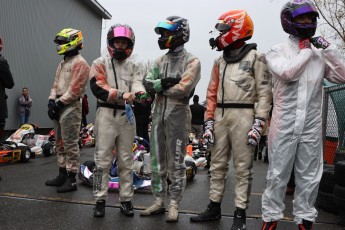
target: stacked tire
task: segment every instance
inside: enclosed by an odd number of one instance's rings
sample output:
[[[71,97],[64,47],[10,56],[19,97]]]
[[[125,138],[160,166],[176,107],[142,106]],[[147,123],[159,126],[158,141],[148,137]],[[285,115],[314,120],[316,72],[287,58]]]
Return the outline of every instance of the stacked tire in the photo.
[[[334,196],[334,188],[336,183],[335,180],[335,169],[334,165],[328,165],[324,164],[323,174],[320,183],[319,187],[318,196],[316,202],[316,206],[321,209],[328,212],[335,214],[338,214],[338,210],[336,206],[335,207]]]
[[[338,212],[338,222],[343,226],[345,226],[345,160],[343,160],[335,163],[334,171],[335,183],[336,183],[334,187],[333,194],[334,202],[337,208]]]

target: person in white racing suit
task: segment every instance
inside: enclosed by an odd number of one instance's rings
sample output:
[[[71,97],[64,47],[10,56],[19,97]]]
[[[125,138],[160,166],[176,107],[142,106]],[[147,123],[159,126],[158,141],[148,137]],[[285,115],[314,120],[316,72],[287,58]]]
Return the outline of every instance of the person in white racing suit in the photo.
[[[204,135],[213,145],[211,149],[210,186],[209,198],[210,202],[206,210],[200,214],[189,219],[193,222],[201,222],[221,219],[221,203],[223,198],[229,166],[229,160],[233,159],[235,186],[235,197],[234,201],[235,207],[234,218],[231,230],[246,230],[246,210],[248,206],[252,182],[254,150],[260,139],[265,122],[268,117],[272,98],[271,83],[271,76],[268,71],[264,54],[257,51],[255,43],[245,44],[253,36],[254,26],[250,17],[245,10],[231,10],[221,15],[215,27],[221,34],[215,39],[210,38],[210,45],[224,54],[215,60],[212,71],[206,98],[205,131]]]
[[[90,68],[85,59],[79,54],[79,50],[83,48],[83,39],[82,32],[79,30],[68,28],[60,31],[56,36],[54,41],[57,45],[57,51],[59,55],[64,55],[64,60],[58,65],[54,82],[50,92],[48,106],[48,115],[53,122],[56,140],[57,157],[57,161],[59,168],[59,174],[56,178],[45,182],[46,186],[57,186],[57,193],[63,193],[77,190],[76,173],[78,173],[80,152],[78,143],[81,120],[81,98],[85,91],[87,86]]]
[[[147,91],[156,93],[152,118],[150,145],[152,177],[152,189],[154,200],[152,205],[140,213],[141,216],[147,216],[165,213],[165,209],[164,202],[168,188],[167,183],[168,176],[172,184],[169,187],[170,203],[166,220],[168,222],[178,221],[178,207],[183,195],[186,183],[186,168],[184,160],[190,127],[191,114],[189,106],[189,100],[195,88],[201,77],[200,73],[201,69],[199,59],[184,49],[184,44],[188,42],[190,33],[188,20],[178,16],[170,16],[166,20],[159,22],[154,31],[162,36],[158,40],[159,47],[162,49],[169,49],[169,52],[155,60],[145,78],[144,84]]]
[[[130,26],[125,24],[116,24],[111,26],[107,34],[107,46],[110,56],[104,57],[100,57],[93,61],[90,72],[90,84],[92,92],[97,99],[97,107],[94,131],[96,142],[94,157],[96,168],[94,172],[93,191],[96,202],[94,213],[94,217],[103,217],[105,214],[105,205],[108,194],[109,171],[111,167],[114,157],[113,153],[114,147],[117,160],[120,184],[119,191],[120,209],[122,214],[132,217],[134,214],[132,203],[133,191],[133,160],[132,147],[136,131],[135,122],[135,118],[131,106],[137,95],[143,96],[146,92],[142,82],[142,77],[140,69],[138,65],[128,59],[132,53],[135,42],[135,37],[134,32]]]
[[[262,197],[262,218],[264,222],[262,228],[264,230],[276,229],[278,220],[283,218],[285,190],[294,166],[295,190],[293,204],[293,210],[294,220],[300,229],[312,229],[312,225],[317,216],[317,211],[314,207],[323,170],[321,108],[322,110],[322,85],[324,78],[335,83],[345,83],[345,60],[335,47],[321,37],[314,37],[319,14],[313,3],[309,0],[291,0],[284,5],[281,12],[281,21],[284,31],[290,35],[287,42],[273,46],[267,53],[267,61],[269,70],[272,74],[273,94],[274,106],[268,139],[269,165],[267,175],[267,185]]]

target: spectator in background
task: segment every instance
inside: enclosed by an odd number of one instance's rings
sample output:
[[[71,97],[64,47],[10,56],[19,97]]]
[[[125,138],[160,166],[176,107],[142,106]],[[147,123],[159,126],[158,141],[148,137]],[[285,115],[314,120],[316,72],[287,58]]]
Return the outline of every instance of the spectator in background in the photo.
[[[10,89],[13,88],[14,84],[13,78],[7,61],[2,55],[1,52],[3,45],[2,39],[0,36],[0,143],[4,137],[4,129],[6,121],[7,116],[8,118],[7,103],[7,96],[5,90],[6,88]],[[1,176],[0,179],[1,181]]]
[[[194,104],[190,105],[190,108],[192,116],[191,123],[191,132],[195,132],[197,140],[201,138],[204,131],[203,127],[204,123],[204,115],[206,108],[203,106],[199,104],[199,97],[198,95],[194,95],[193,99],[193,103]]]
[[[134,104],[134,112],[136,124],[136,135],[143,138],[148,142],[150,142],[148,127],[150,122],[151,112],[151,107],[152,103],[151,103],[147,105],[135,101]],[[145,146],[148,147],[150,146]]]
[[[87,120],[86,116],[88,115],[89,111],[88,97],[85,93],[82,99],[82,127],[86,127],[87,125]]]
[[[7,60],[2,56],[1,52],[3,45],[2,39],[0,36],[0,140],[1,142],[4,137],[4,129],[6,121],[7,116],[8,118],[7,100],[8,96],[6,94],[5,90],[6,88],[10,89],[13,88],[14,84],[13,78]]]
[[[22,95],[21,95],[18,100],[19,102],[18,114],[19,113],[20,126],[21,126],[25,123],[28,123],[29,121],[30,114],[32,103],[32,99],[29,94],[29,91],[27,87],[23,87],[22,90]]]

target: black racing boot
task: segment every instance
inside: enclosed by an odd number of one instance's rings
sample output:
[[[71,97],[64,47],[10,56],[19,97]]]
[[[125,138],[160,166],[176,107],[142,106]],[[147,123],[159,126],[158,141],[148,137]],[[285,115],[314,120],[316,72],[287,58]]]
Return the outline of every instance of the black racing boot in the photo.
[[[196,216],[190,217],[190,221],[193,222],[200,222],[216,220],[220,220],[221,218],[221,203],[219,202],[215,202],[211,201],[206,210],[202,213]]]
[[[105,200],[101,199],[103,200],[98,200],[96,203],[94,210],[94,217],[104,217],[105,213]]]
[[[63,193],[75,191],[77,190],[76,173],[75,173],[68,171],[67,172],[67,178],[62,186],[57,188],[57,192],[59,193]]]
[[[302,222],[303,223],[298,225],[299,230],[312,230],[312,226],[313,222],[306,220],[303,219]]]
[[[128,216],[133,217],[134,215],[133,206],[131,202],[132,201],[124,201],[126,202],[121,202],[121,206],[120,207],[121,213],[125,215],[126,216]]]
[[[44,183],[48,186],[62,186],[65,182],[67,178],[67,173],[66,168],[61,168],[60,166],[59,170],[59,174],[56,178],[51,180],[48,180]]]
[[[234,213],[234,217],[233,224],[231,228],[231,230],[246,230],[246,216],[245,209],[237,208],[236,209]]]

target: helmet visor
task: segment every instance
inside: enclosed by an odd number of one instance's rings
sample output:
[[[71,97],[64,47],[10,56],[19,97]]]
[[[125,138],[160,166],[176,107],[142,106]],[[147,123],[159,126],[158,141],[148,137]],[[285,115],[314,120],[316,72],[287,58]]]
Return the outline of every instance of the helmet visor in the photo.
[[[215,26],[216,29],[221,32],[230,30],[231,29],[230,25],[226,23],[222,20],[220,20]]]
[[[156,33],[159,34],[160,34],[161,29],[165,29],[171,31],[176,31],[179,25],[178,24],[171,21],[166,20],[166,21],[159,22],[156,27],[155,30]]]
[[[109,39],[118,37],[122,37],[129,38],[131,41],[133,37],[134,36],[132,30],[124,26],[117,26],[119,27],[115,27],[112,29],[112,33],[110,35]]]
[[[313,5],[302,5],[302,6],[296,9],[291,12],[292,17],[294,18],[300,15],[309,13],[313,13],[317,15],[318,17],[318,12],[315,6]]]

